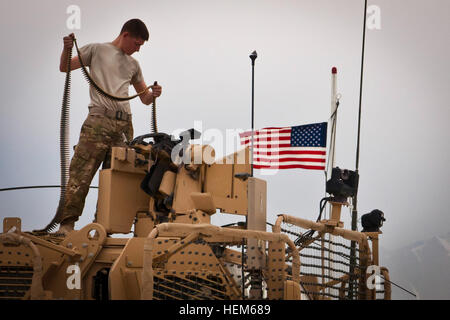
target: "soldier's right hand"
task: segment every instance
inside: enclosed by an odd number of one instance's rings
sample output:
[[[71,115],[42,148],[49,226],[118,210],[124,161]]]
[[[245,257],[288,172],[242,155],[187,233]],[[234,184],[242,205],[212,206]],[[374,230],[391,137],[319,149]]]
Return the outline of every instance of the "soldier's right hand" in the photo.
[[[74,34],[72,33],[68,35],[63,38],[64,45],[64,49],[72,49],[73,45]]]

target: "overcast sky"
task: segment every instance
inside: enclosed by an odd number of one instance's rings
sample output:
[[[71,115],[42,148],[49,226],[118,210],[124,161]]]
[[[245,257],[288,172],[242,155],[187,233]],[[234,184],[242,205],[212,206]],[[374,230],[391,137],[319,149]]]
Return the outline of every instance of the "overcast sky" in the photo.
[[[338,69],[338,92],[342,94],[338,118],[336,164],[342,168],[355,170],[355,159],[364,0],[229,1],[205,0],[175,1],[32,1],[14,0],[0,3],[2,49],[0,62],[2,109],[0,120],[0,187],[59,184],[59,121],[65,74],[58,72],[63,35],[74,31],[80,46],[94,42],[110,42],[117,36],[124,22],[131,18],[140,18],[148,25],[151,39],[133,56],[139,61],[147,84],[157,80],[163,87],[163,94],[158,101],[158,130],[170,133],[177,129],[194,127],[194,121],[202,121],[203,130],[215,128],[221,130],[251,127],[251,64],[248,55],[255,49],[258,53],[255,70],[255,127],[288,126],[327,121],[330,115],[330,70],[335,65]],[[396,249],[414,241],[450,232],[450,214],[446,200],[450,189],[449,150],[450,131],[447,124],[450,117],[449,44],[449,22],[450,2],[446,0],[375,0],[368,3],[380,7],[381,29],[367,30],[361,130],[360,182],[358,207],[360,215],[377,208],[383,210],[387,219],[381,238],[382,247]],[[268,180],[268,221],[273,223],[277,214],[284,213],[313,220],[318,216],[319,201],[324,195],[324,172],[294,169],[279,172],[271,176],[256,175]],[[52,219],[58,203],[59,189],[0,192],[0,217],[19,216],[24,230],[43,228]],[[89,99],[88,87],[79,70],[73,73],[70,122],[70,146],[77,144],[81,124],[87,115]],[[131,105],[136,136],[150,132],[150,108],[135,100]],[[91,190],[83,215],[75,227],[79,228],[92,221],[98,192]],[[69,30],[66,26],[68,5],[77,5],[81,10],[80,30]],[[216,215],[214,221],[218,224],[242,219]],[[350,228],[350,210],[344,209],[342,215],[346,227]],[[215,150],[220,155],[226,150]]]

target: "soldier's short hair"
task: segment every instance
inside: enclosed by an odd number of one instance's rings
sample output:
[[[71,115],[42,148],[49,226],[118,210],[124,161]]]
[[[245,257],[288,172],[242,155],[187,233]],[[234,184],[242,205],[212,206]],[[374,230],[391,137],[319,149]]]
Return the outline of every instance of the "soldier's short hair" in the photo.
[[[149,33],[147,28],[146,26],[141,20],[137,19],[131,19],[124,24],[120,33],[122,34],[124,32],[129,32],[130,35],[136,38],[140,38],[143,40],[147,41],[149,37]]]

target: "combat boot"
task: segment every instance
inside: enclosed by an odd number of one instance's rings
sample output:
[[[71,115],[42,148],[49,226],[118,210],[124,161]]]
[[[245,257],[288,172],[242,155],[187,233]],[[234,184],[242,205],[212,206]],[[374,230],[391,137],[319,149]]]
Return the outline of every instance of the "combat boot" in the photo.
[[[73,231],[74,231],[74,226],[75,222],[73,220],[72,222],[62,223],[61,222],[59,230],[55,233],[62,234],[65,236],[66,236]]]

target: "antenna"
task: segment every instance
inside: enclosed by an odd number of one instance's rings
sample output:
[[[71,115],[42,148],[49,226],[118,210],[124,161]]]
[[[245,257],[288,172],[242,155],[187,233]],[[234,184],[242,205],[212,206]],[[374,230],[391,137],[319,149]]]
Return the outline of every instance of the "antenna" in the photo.
[[[365,0],[364,11],[363,35],[362,44],[361,70],[360,79],[360,88],[359,103],[358,126],[357,140],[356,161],[356,166],[355,170],[356,174],[359,174],[359,164],[360,142],[361,114],[362,100],[363,73],[364,62],[365,44],[366,25],[367,9],[367,0]],[[356,232],[357,229],[357,218],[358,214],[357,207],[357,193],[354,194],[352,201],[353,207],[352,212],[352,216],[351,229]],[[350,261],[350,273],[351,275],[354,269],[354,265],[356,258],[356,242],[352,240],[351,244]],[[353,291],[353,286],[357,284],[353,281],[349,281],[349,298],[352,299]]]
[[[254,136],[254,71],[255,61],[257,57],[257,53],[258,52],[254,51],[249,56],[252,62],[252,98],[251,105],[252,103],[251,122],[251,128],[252,132],[251,141],[251,177],[253,177],[253,156],[254,148],[253,150]]]
[[[361,70],[360,79],[360,89],[359,102],[358,125],[357,141],[356,160],[356,164],[355,168],[357,174],[359,170],[359,165],[360,143],[361,120],[362,100],[363,74],[364,61],[365,45],[366,22],[367,10],[367,0],[365,0],[364,15],[363,37],[362,44]],[[357,230],[357,193],[353,198],[352,222],[352,230]]]

